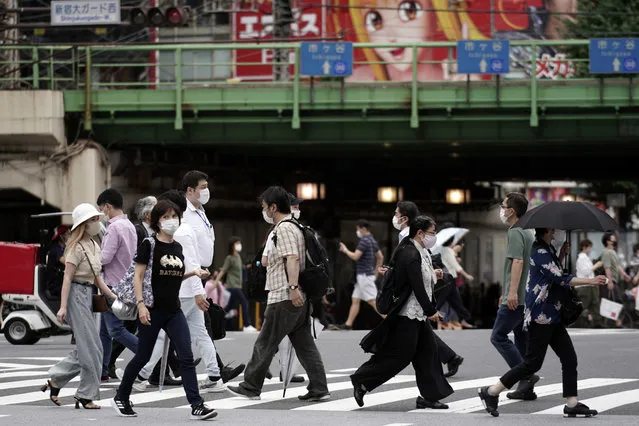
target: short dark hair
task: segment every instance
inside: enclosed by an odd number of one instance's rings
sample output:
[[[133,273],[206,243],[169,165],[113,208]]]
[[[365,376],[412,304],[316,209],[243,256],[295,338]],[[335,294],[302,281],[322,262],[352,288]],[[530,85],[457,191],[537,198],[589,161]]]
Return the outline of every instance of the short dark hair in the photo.
[[[611,239],[614,235],[614,233],[612,232],[606,232],[602,237],[602,245],[603,243],[604,247],[607,247],[607,244]]]
[[[234,246],[237,242],[241,242],[241,238],[238,236],[231,236],[228,241],[228,254],[231,255],[232,255],[234,250]]]
[[[413,220],[420,214],[419,210],[417,206],[414,202],[410,201],[401,201],[397,203],[397,208],[401,216],[407,216],[409,224]]]
[[[543,238],[549,230],[551,228],[535,228],[535,238],[538,240],[542,240]]]
[[[274,204],[276,205],[278,211],[283,214],[287,214],[291,212],[290,207],[290,202],[289,193],[283,187],[279,186],[272,186],[268,188],[259,196],[258,201],[260,203],[264,202],[269,207]]]
[[[100,206],[108,203],[117,209],[123,209],[123,196],[116,190],[112,188],[108,188],[101,193],[98,198],[96,204]]]
[[[360,219],[356,221],[356,226],[360,228],[364,228],[368,230],[370,229],[370,223],[365,219]]]
[[[582,251],[587,248],[593,246],[593,242],[588,239],[585,239],[581,241],[579,245],[580,250]]]
[[[514,209],[517,218],[521,218],[528,210],[528,201],[523,194],[514,192],[506,195],[506,204],[508,208]]]
[[[160,228],[159,224],[160,218],[168,212],[168,211],[173,210],[178,216],[181,220],[182,212],[176,204],[169,200],[163,199],[164,200],[159,200],[151,212],[150,226],[156,233],[160,233]]]
[[[190,188],[196,188],[201,180],[208,180],[208,175],[205,173],[197,170],[188,171],[184,176],[182,180],[182,189],[186,192]]]
[[[186,199],[185,192],[174,189],[165,192],[158,196],[157,199],[158,201],[162,200],[166,200],[170,201],[176,205],[183,213],[187,207],[187,203]]]
[[[423,215],[418,215],[414,220],[409,223],[410,230],[409,235],[410,238],[414,238],[419,230],[426,231],[432,227],[435,227],[436,225],[435,221],[431,218],[427,216]]]

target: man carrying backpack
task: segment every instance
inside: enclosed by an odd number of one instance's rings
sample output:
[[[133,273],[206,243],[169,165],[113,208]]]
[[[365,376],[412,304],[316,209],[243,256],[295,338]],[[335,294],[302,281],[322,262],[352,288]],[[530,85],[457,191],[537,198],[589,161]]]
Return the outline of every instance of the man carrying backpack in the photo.
[[[300,272],[304,272],[306,265],[306,254],[305,235],[297,224],[291,221],[290,199],[286,190],[281,187],[274,186],[269,188],[260,196],[263,217],[266,222],[274,225],[273,248],[269,253],[267,276],[269,291],[263,326],[254,346],[252,356],[246,367],[243,382],[238,386],[228,386],[229,391],[239,396],[254,400],[259,399],[263,384],[272,359],[285,336],[289,337],[302,366],[309,376],[308,393],[298,397],[303,401],[323,401],[330,398],[324,366],[319,352],[313,339],[309,323],[310,313],[310,305],[305,294],[300,287]],[[308,269],[315,269],[311,264]]]

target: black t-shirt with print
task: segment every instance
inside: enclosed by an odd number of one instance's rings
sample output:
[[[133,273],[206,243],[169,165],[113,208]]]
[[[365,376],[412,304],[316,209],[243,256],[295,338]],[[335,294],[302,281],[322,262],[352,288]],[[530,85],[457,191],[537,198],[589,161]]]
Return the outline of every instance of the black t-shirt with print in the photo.
[[[185,270],[182,247],[178,242],[168,243],[162,242],[155,237],[155,251],[153,259],[152,281],[152,285],[154,300],[154,307],[152,308],[165,312],[175,312],[180,309],[179,292]],[[135,262],[139,264],[148,264],[150,252],[150,242],[146,239],[140,246],[136,254]]]

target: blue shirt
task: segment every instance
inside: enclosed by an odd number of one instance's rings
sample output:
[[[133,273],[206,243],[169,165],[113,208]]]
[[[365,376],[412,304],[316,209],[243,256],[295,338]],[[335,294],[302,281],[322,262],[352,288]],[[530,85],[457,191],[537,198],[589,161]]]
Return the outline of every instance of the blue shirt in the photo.
[[[560,313],[562,306],[562,301],[566,296],[570,281],[575,277],[571,274],[564,274],[560,262],[555,253],[554,249],[545,243],[537,240],[533,244],[530,261],[530,273],[526,288],[524,318],[524,329],[527,329],[531,322],[542,325],[561,323]]]
[[[377,241],[373,237],[372,235],[368,235],[361,238],[356,249],[361,251],[362,255],[356,263],[356,274],[375,275],[376,255],[379,249]]]

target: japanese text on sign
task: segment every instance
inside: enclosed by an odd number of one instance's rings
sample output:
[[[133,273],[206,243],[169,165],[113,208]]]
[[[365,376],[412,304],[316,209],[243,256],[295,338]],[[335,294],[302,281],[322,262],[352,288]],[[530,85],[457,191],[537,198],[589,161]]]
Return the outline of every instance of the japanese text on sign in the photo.
[[[120,0],[73,0],[55,1],[51,1],[51,25],[57,26],[72,25],[100,25],[119,24],[121,19],[120,14]]]

